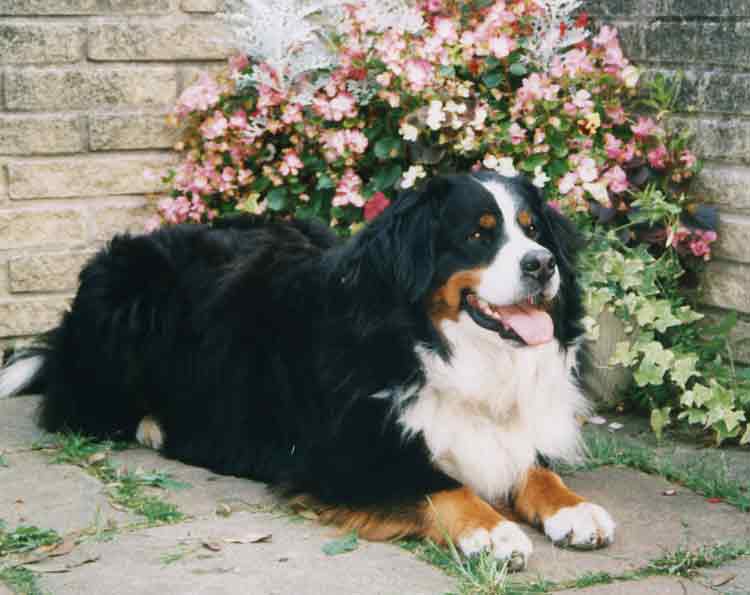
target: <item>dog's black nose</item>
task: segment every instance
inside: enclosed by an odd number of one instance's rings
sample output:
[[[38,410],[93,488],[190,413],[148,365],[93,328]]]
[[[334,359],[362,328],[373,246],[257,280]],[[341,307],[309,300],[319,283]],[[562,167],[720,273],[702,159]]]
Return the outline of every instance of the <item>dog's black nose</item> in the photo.
[[[520,264],[523,276],[527,276],[532,278],[543,284],[547,282],[552,277],[555,271],[556,263],[554,255],[546,250],[533,250],[526,253],[523,257]]]

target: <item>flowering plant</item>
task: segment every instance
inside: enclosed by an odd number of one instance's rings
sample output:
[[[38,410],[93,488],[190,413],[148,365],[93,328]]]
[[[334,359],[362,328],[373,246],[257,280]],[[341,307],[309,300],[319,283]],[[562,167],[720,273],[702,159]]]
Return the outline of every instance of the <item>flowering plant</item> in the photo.
[[[167,175],[172,197],[161,200],[151,226],[203,220],[238,211],[322,219],[343,235],[354,233],[388,206],[398,192],[435,173],[489,168],[507,176],[525,172],[553,206],[573,216],[590,234],[610,239],[590,249],[627,261],[634,246],[643,247],[637,259],[670,260],[670,280],[709,257],[716,237],[714,211],[690,199],[683,190],[701,166],[683,136],[668,133],[659,114],[635,116],[631,111],[641,101],[643,110],[654,112],[672,99],[665,81],[657,76],[645,101],[640,94],[640,71],[623,56],[616,29],[603,25],[594,35],[579,0],[421,0],[417,5],[403,0],[371,0],[267,3],[263,0],[227,0],[226,16],[242,54],[230,60],[228,75],[215,80],[206,75],[181,95],[172,118],[184,126],[183,160]],[[590,304],[615,309],[624,317],[641,313],[630,294],[650,301],[654,294],[639,293],[637,286],[584,274]],[[658,380],[678,387],[673,405],[696,384],[704,385],[697,355],[693,373],[681,384],[665,365]],[[679,297],[667,300],[672,320],[692,324],[699,317]],[[669,349],[668,327],[654,329],[641,314],[639,331]],[[635,367],[651,365],[648,353],[637,350],[618,363]],[[744,417],[739,419],[723,436],[739,436]],[[692,416],[715,430],[717,420]]]

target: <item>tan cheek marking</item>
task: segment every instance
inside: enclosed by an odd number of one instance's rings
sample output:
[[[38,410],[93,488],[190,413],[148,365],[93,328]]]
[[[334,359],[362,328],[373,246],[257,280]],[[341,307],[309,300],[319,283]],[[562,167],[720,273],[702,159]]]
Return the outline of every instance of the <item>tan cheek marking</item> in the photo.
[[[464,289],[472,289],[477,287],[481,279],[481,269],[462,271],[454,274],[440,287],[434,292],[430,300],[430,315],[433,322],[437,327],[439,322],[445,319],[456,321],[460,312],[461,296]]]
[[[487,229],[494,229],[497,225],[497,220],[495,216],[491,214],[485,214],[480,218],[479,223],[480,227]]]
[[[519,212],[517,219],[518,223],[523,227],[527,227],[532,224],[532,219],[530,214],[525,209]]]
[[[526,521],[532,524],[540,524],[563,508],[577,505],[586,500],[567,487],[559,476],[550,470],[542,468],[533,468],[528,472],[524,481],[517,491],[514,501],[514,508],[517,514]]]

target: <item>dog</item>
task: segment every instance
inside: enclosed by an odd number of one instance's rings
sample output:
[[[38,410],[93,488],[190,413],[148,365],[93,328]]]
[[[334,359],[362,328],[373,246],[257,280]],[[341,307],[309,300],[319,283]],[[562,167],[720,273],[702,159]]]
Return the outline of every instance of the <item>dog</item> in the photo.
[[[582,452],[578,418],[588,410],[579,374],[583,309],[574,267],[580,241],[573,224],[543,202],[540,192],[523,177],[510,178],[484,171],[438,176],[405,193],[359,233],[344,241],[316,222],[248,216],[219,220],[212,225],[180,225],[138,236],[118,235],[82,269],[76,298],[58,326],[1,372],[0,394],[5,397],[28,389],[43,392],[39,422],[48,431],[70,430],[102,438],[134,438],[166,456],[221,473],[267,482],[295,501],[315,508],[321,519],[377,541],[415,535],[443,543],[450,538],[466,556],[488,551],[515,571],[526,566],[533,544],[513,518],[540,527],[555,544],[583,548],[598,548],[613,542],[616,524],[605,510],[570,490],[544,462],[575,459]]]

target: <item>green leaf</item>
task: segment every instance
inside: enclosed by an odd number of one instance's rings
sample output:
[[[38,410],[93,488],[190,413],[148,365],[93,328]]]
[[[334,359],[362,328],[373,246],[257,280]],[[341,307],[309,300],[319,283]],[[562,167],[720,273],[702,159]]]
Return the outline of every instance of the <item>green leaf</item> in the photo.
[[[695,376],[700,376],[700,374],[696,368],[696,365],[699,360],[698,356],[694,354],[688,354],[677,358],[673,364],[670,373],[671,380],[684,389],[688,381]]]
[[[740,444],[743,445],[750,444],[750,424],[746,425],[746,430],[740,440]]]
[[[271,185],[271,180],[265,177],[258,177],[251,186],[251,189],[255,192],[264,193]]]
[[[565,160],[559,159],[551,161],[547,168],[547,172],[550,176],[555,177],[560,177],[565,175],[569,170],[568,166]]]
[[[338,555],[356,550],[359,544],[356,531],[352,531],[344,537],[328,542],[322,546],[322,550],[326,555],[331,556]]]
[[[668,370],[674,358],[674,354],[669,350],[664,348],[660,342],[652,341],[638,347],[643,354],[643,358],[634,374],[634,378],[638,386],[642,387],[648,385],[658,385],[662,384],[665,372]]]
[[[336,184],[330,176],[324,174],[319,177],[315,188],[319,190],[335,188]]]
[[[456,70],[454,66],[448,65],[450,66],[441,66],[439,71],[441,75],[446,78],[455,78],[456,74]]]
[[[546,164],[548,160],[548,156],[543,154],[535,154],[522,161],[520,164],[521,169],[527,172],[532,172],[538,167]]]
[[[402,173],[402,167],[398,164],[393,164],[382,169],[373,177],[374,186],[376,191],[384,191],[393,187],[401,177]]]
[[[402,144],[400,139],[396,137],[386,137],[378,140],[375,145],[374,150],[376,157],[381,160],[385,160],[397,157],[400,153]]]
[[[510,71],[512,75],[519,76],[524,76],[528,71],[525,65],[519,62],[516,62],[510,66]]]
[[[663,429],[666,426],[670,423],[670,417],[671,407],[663,407],[665,408],[651,410],[650,423],[653,430],[656,435],[658,441],[661,441]]]
[[[486,73],[482,76],[482,80],[485,85],[489,88],[496,88],[502,83],[504,79],[504,75],[502,71],[498,70],[494,70]]]
[[[611,365],[621,365],[625,367],[631,366],[638,358],[636,351],[632,349],[630,343],[627,341],[621,341],[616,344],[615,351],[610,358],[609,363]]]
[[[277,187],[269,192],[266,197],[268,208],[274,211],[281,211],[285,209],[287,205],[288,190],[284,187]]]

